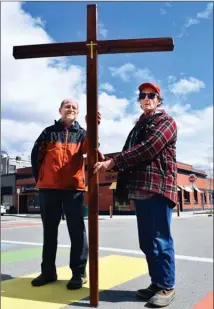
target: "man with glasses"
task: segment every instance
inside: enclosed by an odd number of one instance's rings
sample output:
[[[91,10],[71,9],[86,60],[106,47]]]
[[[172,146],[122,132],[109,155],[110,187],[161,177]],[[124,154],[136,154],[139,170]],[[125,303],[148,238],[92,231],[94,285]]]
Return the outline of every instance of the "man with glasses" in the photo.
[[[174,246],[170,228],[172,211],[177,202],[177,185],[176,152],[177,128],[175,121],[163,110],[158,109],[163,101],[160,87],[154,83],[144,83],[139,86],[139,95],[138,99],[143,113],[134,127],[129,134],[121,153],[112,159],[102,162],[98,162],[94,167],[94,172],[109,170],[113,170],[118,172],[116,195],[116,199],[121,203],[133,200],[135,207],[137,220],[139,244],[141,249],[145,254],[151,279],[151,283],[149,287],[145,289],[141,289],[137,291],[137,296],[153,305],[161,307],[167,306],[175,298],[175,263]]]
[[[88,256],[88,246],[85,226],[84,221],[83,205],[85,186],[85,171],[83,154],[87,153],[87,133],[79,124],[76,120],[79,113],[78,103],[72,99],[64,99],[60,106],[59,111],[61,117],[59,121],[55,121],[55,124],[46,128],[37,139],[32,150],[31,157],[33,175],[35,179],[37,188],[39,188],[40,207],[43,226],[43,246],[41,270],[41,274],[31,282],[33,286],[38,287],[57,280],[56,266],[55,263],[57,247],[58,227],[63,213],[66,220],[71,243],[70,258],[70,266],[72,273],[72,278],[67,284],[67,288],[72,290],[81,288],[87,282],[86,275],[86,267]],[[98,125],[102,117],[98,112]],[[100,159],[103,159],[102,155],[98,152]]]

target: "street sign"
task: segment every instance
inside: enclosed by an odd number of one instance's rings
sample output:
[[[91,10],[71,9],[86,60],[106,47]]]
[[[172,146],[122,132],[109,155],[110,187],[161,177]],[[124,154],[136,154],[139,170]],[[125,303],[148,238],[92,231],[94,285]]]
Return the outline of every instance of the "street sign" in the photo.
[[[197,178],[198,177],[194,174],[190,174],[189,177],[189,182],[193,184],[196,180]]]
[[[17,188],[17,194],[20,194],[20,188]]]

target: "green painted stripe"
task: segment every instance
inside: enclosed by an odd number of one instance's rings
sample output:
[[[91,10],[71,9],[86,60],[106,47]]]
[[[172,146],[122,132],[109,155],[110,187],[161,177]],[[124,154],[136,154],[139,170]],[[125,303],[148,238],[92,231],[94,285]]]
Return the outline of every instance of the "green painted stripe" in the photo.
[[[33,248],[29,249],[26,249],[14,251],[1,252],[1,264],[11,263],[16,262],[34,259],[35,258],[41,258],[42,254],[42,248]],[[58,254],[68,253],[69,250],[67,249],[63,249],[59,248],[57,251]]]

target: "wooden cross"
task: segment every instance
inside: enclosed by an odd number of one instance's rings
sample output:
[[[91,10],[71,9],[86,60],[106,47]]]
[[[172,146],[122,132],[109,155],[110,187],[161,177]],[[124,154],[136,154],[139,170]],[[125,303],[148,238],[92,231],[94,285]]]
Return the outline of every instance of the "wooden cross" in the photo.
[[[98,188],[99,184],[97,174],[93,176],[93,167],[98,159],[97,153],[98,143],[98,127],[97,123],[98,101],[97,65],[97,58],[98,54],[128,53],[147,52],[151,52],[172,51],[174,47],[172,38],[157,38],[135,39],[111,40],[97,40],[97,5],[87,5],[87,41],[81,42],[60,43],[22,46],[13,46],[13,55],[15,59],[21,59],[47,57],[71,56],[80,55],[87,55],[87,109],[88,121],[87,125],[88,147],[87,157],[88,163],[88,193],[89,201],[88,205],[89,213],[89,265],[90,287],[90,302],[91,306],[98,306],[99,301],[98,284],[98,218],[99,214],[98,199]]]

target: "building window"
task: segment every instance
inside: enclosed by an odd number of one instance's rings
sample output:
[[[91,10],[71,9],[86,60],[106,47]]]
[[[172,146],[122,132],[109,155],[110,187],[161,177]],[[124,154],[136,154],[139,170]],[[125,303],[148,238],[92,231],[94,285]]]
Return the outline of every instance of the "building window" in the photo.
[[[207,201],[206,190],[205,192],[204,190],[204,202],[206,205]]]
[[[198,193],[194,188],[194,204],[198,204]]]
[[[9,173],[15,173],[16,171],[16,165],[9,165]]]
[[[190,192],[187,192],[185,189],[184,192],[184,203],[187,203],[185,204],[190,203]]]
[[[209,201],[211,205],[213,202],[213,192],[210,192],[209,195]]]
[[[13,195],[3,195],[2,198],[2,204],[6,206],[13,206]]]

